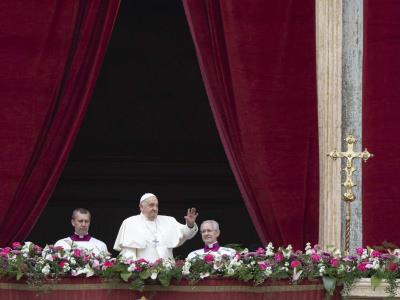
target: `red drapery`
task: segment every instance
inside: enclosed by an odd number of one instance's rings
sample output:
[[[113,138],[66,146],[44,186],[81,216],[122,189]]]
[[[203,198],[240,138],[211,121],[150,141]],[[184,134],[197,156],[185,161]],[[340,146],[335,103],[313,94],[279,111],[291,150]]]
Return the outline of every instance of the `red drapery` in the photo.
[[[363,245],[380,245],[384,240],[400,244],[399,218],[400,204],[400,186],[398,182],[400,173],[400,144],[399,140],[400,124],[399,118],[400,104],[399,100],[400,84],[400,1],[392,0],[373,1],[364,0],[364,32],[363,95],[363,145],[376,156],[363,165]]]
[[[314,243],[318,240],[318,141],[317,116],[315,33],[315,5],[313,0],[301,1],[284,1],[252,0],[248,1],[182,0],[195,45],[203,78],[213,113],[225,151],[251,217],[262,242],[272,241],[278,245],[290,243],[297,248],[303,247],[306,241]]]
[[[0,245],[5,245],[15,240],[23,240],[35,223],[46,203],[60,175],[83,117],[91,95],[110,36],[119,5],[119,0],[30,1],[7,0],[0,2],[0,99],[1,103],[0,118]]]

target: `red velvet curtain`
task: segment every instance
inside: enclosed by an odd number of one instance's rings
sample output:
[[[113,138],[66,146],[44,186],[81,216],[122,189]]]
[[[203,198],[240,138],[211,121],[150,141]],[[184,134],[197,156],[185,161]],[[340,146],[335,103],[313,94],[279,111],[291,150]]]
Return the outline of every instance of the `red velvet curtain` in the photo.
[[[318,210],[319,206],[317,101],[316,92],[315,15],[314,1],[237,0],[183,0],[185,11],[191,31],[208,97],[225,151],[251,217],[262,242],[272,241],[277,245],[290,243],[297,248],[302,248],[307,241],[316,243],[318,239]]]
[[[119,0],[75,0],[61,1],[45,0],[37,1],[1,0],[0,5],[0,99],[1,103],[0,120],[0,245],[5,245],[15,240],[23,240],[38,218],[53,190],[62,170],[80,125],[90,98],[110,36],[119,5]]]
[[[400,208],[400,186],[398,181],[400,176],[400,144],[399,140],[400,124],[399,114],[400,108],[399,96],[400,92],[400,1],[394,0],[384,0],[378,1],[364,0],[364,43],[363,84],[363,146],[376,155],[363,165],[363,241],[365,245],[380,245],[384,240],[393,242],[400,246],[400,220],[399,216]]]

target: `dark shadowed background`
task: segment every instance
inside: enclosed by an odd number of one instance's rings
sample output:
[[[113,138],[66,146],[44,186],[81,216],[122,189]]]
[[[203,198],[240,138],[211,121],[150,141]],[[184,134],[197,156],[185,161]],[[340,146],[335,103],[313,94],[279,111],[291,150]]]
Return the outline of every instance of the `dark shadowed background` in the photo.
[[[213,119],[199,70],[192,41],[181,2],[177,0],[169,1],[156,0],[140,1],[126,1],[122,3],[108,50],[88,111],[64,172],[46,208],[27,239],[39,244],[53,243],[71,233],[70,216],[74,207],[86,207],[92,212],[91,234],[105,242],[111,250],[120,225],[126,217],[139,213],[138,205],[141,194],[151,192],[158,196],[160,203],[160,214],[172,215],[181,223],[187,207],[196,207],[199,212],[198,225],[204,219],[216,219],[220,224],[222,233],[220,240],[222,244],[237,243],[253,248],[259,241],[228,164]],[[192,250],[202,246],[200,234],[174,252],[182,257]]]

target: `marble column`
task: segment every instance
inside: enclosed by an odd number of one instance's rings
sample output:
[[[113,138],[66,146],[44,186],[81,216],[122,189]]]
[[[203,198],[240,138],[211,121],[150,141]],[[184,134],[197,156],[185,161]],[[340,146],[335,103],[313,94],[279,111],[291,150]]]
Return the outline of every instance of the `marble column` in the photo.
[[[342,0],[316,0],[316,37],[318,101],[319,141],[320,187],[320,206],[319,229],[319,243],[324,247],[329,245],[341,248],[341,207],[342,203],[341,196],[341,165],[338,161],[333,161],[325,155],[334,149],[341,150],[342,130],[342,8]]]
[[[356,152],[361,150],[362,129],[361,125],[362,107],[362,82],[363,0],[316,0],[317,73],[318,83],[319,144],[320,158],[320,214],[319,241],[322,246],[332,245],[338,247],[344,246],[345,228],[345,204],[342,199],[343,189],[341,183],[345,181],[345,174],[341,170],[345,167],[344,162],[332,161],[325,155],[334,149],[341,150],[346,150],[347,146],[344,140],[347,134],[353,134],[359,142],[355,146]],[[357,200],[351,204],[351,219],[350,252],[354,253],[355,248],[362,245],[361,171],[361,160],[354,160],[354,166],[358,171],[354,173],[353,181],[358,185],[353,189]]]
[[[362,151],[362,118],[362,70],[363,28],[363,0],[344,0],[343,5],[343,52],[342,75],[342,137],[352,134],[356,137],[357,141],[354,148],[355,151]],[[356,185],[353,189],[356,199],[351,205],[351,215],[350,252],[354,254],[356,248],[362,246],[362,206],[361,181],[362,177],[361,170],[361,159],[354,159],[353,164],[357,171],[353,175],[353,180]],[[344,245],[345,229],[345,208],[343,205],[342,212],[342,242]],[[343,151],[347,147],[345,142],[342,138],[342,147]],[[345,162],[342,162],[342,169],[345,168]],[[345,180],[342,176],[342,182]]]

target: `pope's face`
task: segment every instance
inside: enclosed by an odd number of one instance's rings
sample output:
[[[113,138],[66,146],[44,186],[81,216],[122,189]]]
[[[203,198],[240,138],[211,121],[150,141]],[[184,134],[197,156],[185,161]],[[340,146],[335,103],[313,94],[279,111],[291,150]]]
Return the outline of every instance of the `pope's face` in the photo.
[[[139,206],[142,214],[148,219],[150,220],[154,220],[157,216],[158,214],[158,199],[155,197],[150,197],[145,200],[141,202]]]
[[[90,214],[83,214],[79,212],[78,211],[75,215],[75,216],[71,221],[72,225],[74,228],[75,229],[75,233],[82,236],[88,234],[88,232],[90,224]]]
[[[219,236],[219,231],[215,230],[212,225],[213,224],[209,223],[205,222],[207,223],[203,223],[200,230],[203,242],[207,245],[212,244],[216,242]]]

